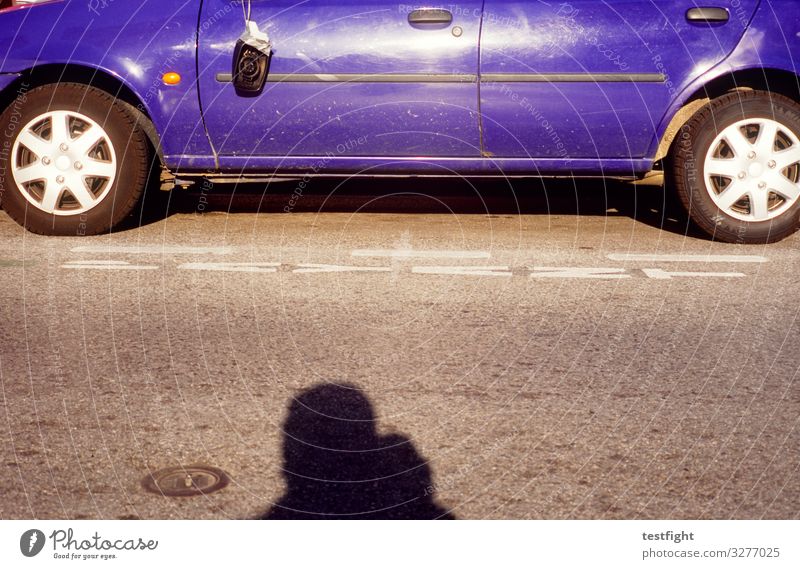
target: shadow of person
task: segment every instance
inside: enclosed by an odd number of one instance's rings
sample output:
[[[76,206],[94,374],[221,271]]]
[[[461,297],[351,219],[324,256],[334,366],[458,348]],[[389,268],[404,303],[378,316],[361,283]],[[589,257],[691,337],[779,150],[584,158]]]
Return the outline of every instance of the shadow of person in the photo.
[[[381,436],[375,430],[376,421],[371,403],[361,390],[351,385],[322,384],[305,390],[291,402],[284,426],[283,457],[287,490],[284,496],[264,514],[263,519],[452,519],[452,515],[435,503],[430,469],[407,438],[396,434]]]

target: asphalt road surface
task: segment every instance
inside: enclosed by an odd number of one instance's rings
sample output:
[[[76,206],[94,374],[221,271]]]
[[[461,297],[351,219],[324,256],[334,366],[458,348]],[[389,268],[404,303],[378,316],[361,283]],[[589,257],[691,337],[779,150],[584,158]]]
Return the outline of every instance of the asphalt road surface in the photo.
[[[317,181],[302,189],[293,181],[264,186],[203,186],[172,196],[166,213],[160,204],[110,237],[50,238],[26,233],[0,211],[0,421],[2,518],[245,518],[323,515],[389,517],[535,518],[797,518],[800,513],[800,322],[800,237],[761,247],[718,244],[698,235],[663,203],[659,187],[597,181],[458,181],[381,179]],[[219,467],[231,477],[226,488],[195,497],[172,497],[146,491],[142,481],[161,469],[193,465]],[[205,483],[189,477],[186,488]]]

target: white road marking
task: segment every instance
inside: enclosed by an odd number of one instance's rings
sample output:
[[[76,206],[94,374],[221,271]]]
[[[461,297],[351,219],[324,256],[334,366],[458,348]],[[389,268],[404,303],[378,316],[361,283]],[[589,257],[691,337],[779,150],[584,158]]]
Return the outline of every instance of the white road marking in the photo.
[[[102,260],[87,260],[83,261],[71,262],[61,265],[61,268],[70,269],[89,269],[112,270],[152,270],[161,268],[157,265],[133,265],[124,261]]]
[[[747,276],[743,273],[733,272],[697,272],[677,271],[671,272],[656,268],[645,268],[641,270],[651,279],[667,280],[676,277],[706,277],[729,278],[738,278]]]
[[[620,279],[631,278],[624,268],[590,267],[550,267],[536,266],[531,269],[533,271],[530,275],[531,278],[570,278],[593,279]]]
[[[534,266],[517,269],[517,274],[527,269],[531,278],[594,279],[629,279],[633,277],[624,267],[560,267]],[[250,273],[276,273],[283,264],[276,262],[190,262],[178,265],[178,269],[187,270]],[[481,266],[413,266],[411,270],[412,274],[433,275],[478,276],[514,276],[514,269],[508,266]],[[297,265],[291,272],[301,274],[342,273],[391,273],[397,271],[391,267],[305,263]],[[740,278],[748,276],[740,272],[672,271],[656,268],[643,268],[642,272],[647,278],[657,280],[669,280],[673,278]],[[66,263],[60,266],[65,269],[106,270],[152,270],[162,268],[158,265],[134,265],[122,260],[81,260]]]
[[[400,258],[421,258],[430,259],[434,258],[451,259],[486,259],[490,258],[490,253],[483,251],[451,250],[425,250],[403,249],[360,249],[351,251],[351,257],[377,257]]]
[[[691,262],[714,263],[760,263],[769,262],[767,257],[755,255],[720,255],[698,254],[640,254],[626,253],[624,254],[608,254],[607,258],[614,261],[632,261],[655,262]]]
[[[297,269],[292,270],[293,273],[328,273],[351,272],[391,272],[393,268],[389,267],[350,266],[344,265],[316,264],[299,264]]]
[[[512,272],[509,266],[414,266],[411,273],[420,274],[445,275],[476,276],[512,276]]]
[[[225,263],[203,262],[191,262],[179,265],[177,269],[192,270],[219,271],[226,272],[263,273],[272,273],[276,272],[282,263],[266,262],[233,262]]]
[[[150,245],[94,245],[78,246],[71,249],[72,252],[81,253],[107,253],[130,254],[155,255],[191,254],[206,255],[225,255],[230,254],[234,251],[234,247],[223,246],[219,247],[172,245],[164,245],[152,244]]]

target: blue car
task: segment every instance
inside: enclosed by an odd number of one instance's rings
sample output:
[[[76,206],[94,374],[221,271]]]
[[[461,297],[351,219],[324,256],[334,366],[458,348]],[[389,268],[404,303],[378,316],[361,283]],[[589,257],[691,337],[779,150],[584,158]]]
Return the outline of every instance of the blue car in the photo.
[[[251,180],[324,175],[539,176],[604,176],[637,179],[655,169],[664,169],[668,191],[675,192],[694,223],[717,240],[741,243],[774,242],[796,231],[800,212],[800,91],[794,58],[800,54],[800,5],[794,0],[579,0],[544,2],[528,0],[465,0],[451,4],[407,4],[393,0],[0,0],[0,189],[4,211],[31,231],[44,234],[79,235],[108,232],[135,209],[146,189],[200,178]]]

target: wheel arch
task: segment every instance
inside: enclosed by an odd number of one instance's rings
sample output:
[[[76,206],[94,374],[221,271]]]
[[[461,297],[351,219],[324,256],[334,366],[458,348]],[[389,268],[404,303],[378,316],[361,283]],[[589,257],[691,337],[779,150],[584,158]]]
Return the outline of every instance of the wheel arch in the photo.
[[[84,84],[101,90],[112,96],[127,109],[145,133],[155,153],[163,165],[164,159],[160,135],[152,119],[146,104],[126,82],[114,74],[102,69],[73,64],[45,64],[19,72],[16,80],[9,85],[0,95],[0,112],[6,109],[17,97],[21,90],[28,90],[45,85],[68,82]]]
[[[682,103],[672,115],[666,127],[663,129],[655,155],[654,161],[662,160],[669,154],[673,143],[679,131],[698,110],[714,99],[732,91],[741,90],[764,90],[784,95],[795,101],[800,103],[800,77],[792,72],[781,69],[764,67],[766,68],[746,68],[721,74],[714,77],[695,89]]]

